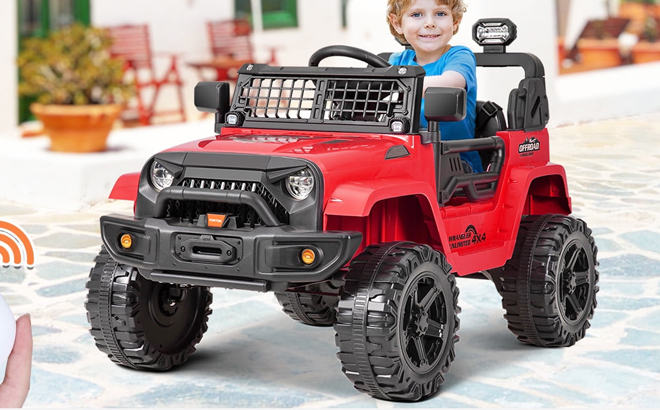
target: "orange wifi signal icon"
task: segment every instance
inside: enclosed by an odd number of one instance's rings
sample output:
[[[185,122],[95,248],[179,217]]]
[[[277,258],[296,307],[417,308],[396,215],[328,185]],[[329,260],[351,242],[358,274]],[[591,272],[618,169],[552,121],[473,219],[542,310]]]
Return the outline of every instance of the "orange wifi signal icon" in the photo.
[[[15,268],[19,268],[24,264],[29,269],[34,268],[34,247],[31,240],[23,229],[18,226],[5,221],[0,220],[0,256],[4,267],[8,267],[12,264]]]

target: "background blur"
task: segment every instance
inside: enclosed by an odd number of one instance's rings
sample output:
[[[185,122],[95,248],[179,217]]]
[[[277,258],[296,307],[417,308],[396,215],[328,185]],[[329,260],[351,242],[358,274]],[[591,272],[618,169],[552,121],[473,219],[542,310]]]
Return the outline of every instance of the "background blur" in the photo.
[[[390,33],[385,19],[387,0],[7,0],[0,3],[0,114],[0,189],[0,200],[74,210],[105,200],[117,178],[122,174],[139,170],[146,159],[158,150],[212,134],[213,125],[196,111],[193,102],[193,90],[198,81],[217,79],[213,68],[196,68],[195,64],[213,62],[208,22],[247,18],[251,23],[252,61],[285,65],[305,65],[314,51],[331,44],[353,45],[375,53],[402,49]],[[659,0],[467,0],[468,10],[453,43],[481,51],[472,38],[472,25],[480,18],[507,17],[517,24],[519,38],[507,48],[509,52],[529,52],[538,56],[545,65],[546,83],[550,106],[550,128],[660,111],[660,45],[658,34]],[[115,27],[130,24],[144,24],[148,27],[156,77],[162,77],[167,72],[172,54],[177,55],[183,104],[179,104],[177,87],[163,86],[155,106],[157,110],[185,109],[186,123],[122,129],[119,120],[110,136],[107,151],[95,154],[63,154],[50,151],[47,137],[21,138],[39,125],[30,120],[29,101],[17,97],[18,71],[15,61],[23,39],[43,36],[75,21],[98,27]],[[482,69],[478,70],[478,99],[494,101],[506,108],[510,90],[516,88],[523,75],[522,68]],[[329,58],[322,64],[362,66],[359,62],[343,58]]]
[[[210,58],[210,49],[206,26],[207,21],[246,17],[251,18],[256,61],[267,62],[273,47],[280,65],[304,65],[315,50],[330,44],[346,44],[360,47],[372,52],[394,51],[400,48],[389,33],[385,19],[386,0],[142,0],[138,2],[129,0],[8,0],[0,3],[0,87],[0,139],[17,134],[19,108],[16,93],[18,75],[15,62],[20,38],[38,35],[78,20],[100,27],[127,24],[149,24],[153,51],[179,54],[188,118],[195,118],[192,89],[200,77],[187,63]],[[660,99],[652,98],[660,89],[660,76],[653,75],[660,67],[660,63],[632,64],[633,49],[655,42],[650,48],[658,48],[657,31],[658,6],[655,0],[468,0],[468,11],[453,44],[462,44],[479,51],[471,38],[471,26],[477,19],[485,17],[508,17],[518,25],[518,39],[508,50],[530,52],[539,56],[545,64],[550,101],[551,126],[657,111],[660,107]],[[510,81],[502,81],[500,72],[496,77],[486,72],[479,75],[480,98],[505,102],[520,76],[517,72],[510,75]],[[164,71],[169,60],[156,58],[157,70]],[[175,97],[165,92],[158,105],[165,105]],[[343,61],[328,64],[349,64]]]

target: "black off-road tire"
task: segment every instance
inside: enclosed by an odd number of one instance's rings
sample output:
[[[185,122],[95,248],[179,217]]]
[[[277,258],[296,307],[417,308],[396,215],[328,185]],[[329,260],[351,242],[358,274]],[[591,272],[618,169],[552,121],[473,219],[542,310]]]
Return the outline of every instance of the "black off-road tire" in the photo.
[[[401,401],[415,401],[426,398],[437,392],[455,357],[454,345],[458,340],[456,333],[459,328],[458,290],[450,266],[443,255],[427,246],[399,242],[370,246],[352,261],[338,306],[337,321],[334,327],[336,331],[336,343],[340,350],[338,354],[344,374],[354,383],[355,388],[376,398]]]
[[[323,327],[328,327],[334,325],[336,314],[336,305],[339,299],[338,295],[331,295],[326,293],[337,293],[337,289],[331,288],[329,284],[319,284],[309,285],[305,288],[306,292],[275,292],[275,295],[284,312],[293,319],[307,325]]]
[[[208,287],[180,287],[176,285],[158,283],[145,279],[135,267],[118,264],[103,248],[96,259],[87,283],[88,293],[85,305],[88,320],[97,348],[107,355],[112,362],[135,369],[163,371],[186,362],[207,329],[208,316],[211,312],[212,295]]]
[[[571,346],[584,337],[597,306],[596,295],[599,289],[597,285],[599,279],[596,244],[585,221],[564,215],[547,214],[540,216],[529,216],[522,220],[513,256],[499,273],[492,277],[503,299],[502,303],[509,329],[522,343],[545,347],[562,347]]]

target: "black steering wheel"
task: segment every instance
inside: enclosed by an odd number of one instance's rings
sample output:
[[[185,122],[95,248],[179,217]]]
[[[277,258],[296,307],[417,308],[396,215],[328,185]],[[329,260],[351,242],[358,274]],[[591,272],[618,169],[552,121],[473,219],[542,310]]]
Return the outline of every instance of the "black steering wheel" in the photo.
[[[364,50],[354,47],[342,45],[335,45],[322,48],[317,51],[309,58],[309,67],[318,67],[321,61],[326,58],[335,56],[348,57],[353,58],[366,63],[374,67],[386,68],[392,66],[389,62],[382,58],[374,54]]]

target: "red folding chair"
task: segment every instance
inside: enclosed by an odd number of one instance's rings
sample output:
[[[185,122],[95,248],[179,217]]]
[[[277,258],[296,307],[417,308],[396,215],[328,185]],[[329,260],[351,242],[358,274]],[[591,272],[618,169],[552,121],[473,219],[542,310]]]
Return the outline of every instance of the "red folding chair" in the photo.
[[[155,116],[179,116],[182,121],[186,121],[182,88],[183,83],[177,67],[177,56],[171,54],[165,55],[170,58],[168,69],[162,77],[156,75],[153,63],[153,54],[150,41],[149,29],[146,24],[140,25],[126,25],[107,28],[113,40],[111,55],[125,59],[124,71],[127,80],[133,79],[136,86],[137,107],[128,111],[136,111],[140,125],[150,125]],[[178,98],[179,108],[175,110],[156,111],[156,104],[161,88],[167,85],[175,86]],[[149,103],[145,101],[149,99],[144,95],[149,89],[154,90]]]
[[[252,33],[250,23],[246,20],[235,19],[233,20],[209,21],[207,25],[212,55],[215,57],[229,56],[237,60],[252,60],[254,63],[253,48],[251,33]],[[277,64],[275,48],[271,48],[270,53],[270,58],[267,64],[272,65]]]
[[[230,81],[234,82],[237,78],[237,69],[247,62],[255,62],[251,27],[249,22],[245,20],[222,20],[220,21],[211,21],[207,22],[207,27],[212,57],[211,61],[189,63],[190,66],[197,69],[202,80],[206,80],[202,74],[202,69],[215,69],[216,72],[215,81]],[[275,49],[271,49],[271,54],[268,64],[276,64]]]
[[[207,27],[211,50],[213,57],[222,57],[227,56],[237,60],[253,60],[253,47],[251,39],[251,27],[249,22],[245,20],[224,20],[222,21],[211,21],[207,22]]]

